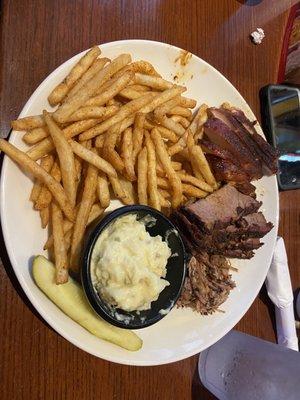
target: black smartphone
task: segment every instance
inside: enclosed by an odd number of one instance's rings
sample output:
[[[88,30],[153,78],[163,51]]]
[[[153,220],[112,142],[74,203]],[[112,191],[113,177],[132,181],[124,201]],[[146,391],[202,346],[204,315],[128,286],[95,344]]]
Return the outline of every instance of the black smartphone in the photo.
[[[285,190],[300,188],[300,89],[294,87],[282,85],[269,85],[261,89],[260,94],[261,103],[262,125],[268,141],[279,150],[278,172],[277,176],[280,189]]]

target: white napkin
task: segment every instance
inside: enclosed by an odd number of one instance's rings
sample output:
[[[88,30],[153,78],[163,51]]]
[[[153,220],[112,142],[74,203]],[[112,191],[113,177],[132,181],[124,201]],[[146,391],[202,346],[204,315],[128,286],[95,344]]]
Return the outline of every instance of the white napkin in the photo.
[[[283,239],[279,236],[276,243],[272,262],[266,278],[266,285],[269,296],[275,306],[276,323],[278,343],[279,344],[293,350],[299,351],[298,344],[298,339],[296,334],[294,310],[293,305],[293,294],[289,272],[287,256]]]

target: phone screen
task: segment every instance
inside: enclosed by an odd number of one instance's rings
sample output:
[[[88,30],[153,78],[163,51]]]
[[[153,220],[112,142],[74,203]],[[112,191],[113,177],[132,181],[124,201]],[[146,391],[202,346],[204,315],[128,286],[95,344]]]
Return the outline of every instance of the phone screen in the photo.
[[[273,123],[273,133],[275,137],[276,145],[280,152],[279,161],[279,179],[282,185],[288,187],[292,188],[300,185],[300,115],[299,92],[292,88],[273,88],[270,91],[270,104]]]

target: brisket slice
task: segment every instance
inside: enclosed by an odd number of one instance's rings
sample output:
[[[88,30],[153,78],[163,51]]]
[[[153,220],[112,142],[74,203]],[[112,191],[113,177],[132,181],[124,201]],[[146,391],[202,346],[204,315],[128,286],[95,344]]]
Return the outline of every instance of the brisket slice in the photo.
[[[229,273],[230,265],[224,256],[210,256],[206,253],[202,252],[195,257],[192,257],[188,265],[188,270],[187,275],[181,295],[177,303],[178,306],[185,307],[189,307],[204,315],[211,314],[217,310],[221,304],[225,302],[231,290],[235,287],[235,283],[231,280],[231,276]]]
[[[250,177],[242,168],[238,166],[228,159],[223,159],[217,156],[210,154],[206,154],[206,157],[217,181],[221,181],[230,182],[232,181],[241,183],[250,181]]]
[[[233,155],[233,160],[236,159],[242,167],[245,172],[252,178],[257,178],[261,177],[261,170],[260,165],[257,164],[252,154],[235,133],[221,120],[217,118],[209,118],[204,125],[204,131],[209,140],[214,143],[228,151]]]
[[[244,181],[246,182],[230,182],[230,184],[236,188],[239,192],[252,197],[255,199],[256,199],[256,192],[255,194],[256,187],[248,181]]]
[[[209,232],[215,229],[226,227],[242,217],[257,211],[261,204],[261,203],[249,196],[242,194],[234,187],[228,184],[227,184],[207,197],[187,206],[181,208],[182,212],[190,219],[190,221],[198,223],[201,230],[205,232]]]

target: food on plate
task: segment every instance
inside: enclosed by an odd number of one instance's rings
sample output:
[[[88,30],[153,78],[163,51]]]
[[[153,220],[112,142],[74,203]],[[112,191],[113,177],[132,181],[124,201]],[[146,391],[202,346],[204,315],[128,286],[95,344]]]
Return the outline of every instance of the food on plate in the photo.
[[[195,254],[197,255],[192,256],[188,264],[188,275],[185,281],[181,295],[177,303],[179,307],[188,307],[204,315],[211,314],[217,310],[220,311],[219,306],[227,300],[231,290],[235,287],[235,283],[231,279],[230,271],[232,267],[226,258],[220,255],[209,255],[205,252]]]
[[[167,242],[163,241],[161,236],[152,237],[146,230],[143,220],[138,220],[136,214],[129,214],[116,219],[107,226],[99,235],[92,251],[91,264],[91,274],[93,285],[100,296],[111,305],[126,311],[146,310],[151,308],[151,302],[157,300],[158,296],[169,283],[165,278],[167,261],[171,254],[171,250],[168,246]]]
[[[33,277],[37,285],[46,295],[52,301],[68,316],[98,338],[103,339],[129,350],[136,351],[140,349],[142,345],[142,341],[135,333],[128,330],[118,328],[106,322],[97,315],[90,306],[82,289],[70,276],[68,282],[63,285],[56,286],[55,281],[55,266],[43,256],[36,256],[34,260],[32,269]]]
[[[44,246],[48,250],[56,267],[55,280],[58,292],[66,285],[74,284],[67,272],[79,273],[84,239],[89,224],[102,215],[115,198],[127,205],[138,204],[149,205],[172,217],[179,227],[190,255],[189,272],[180,304],[197,310],[204,314],[213,312],[227,298],[229,291],[234,285],[230,277],[228,263],[224,257],[249,258],[253,256],[253,251],[261,246],[260,239],[273,227],[258,210],[261,203],[255,200],[255,188],[250,181],[276,172],[277,152],[256,131],[254,125],[242,111],[226,103],[219,108],[202,104],[193,111],[197,101],[182,96],[186,88],[163,79],[149,62],[142,60],[132,62],[131,55],[124,53],[111,60],[100,56],[101,50],[96,45],[76,63],[65,78],[48,96],[49,104],[56,107],[39,115],[21,118],[12,122],[12,129],[24,131],[23,140],[29,147],[25,153],[4,140],[0,139],[0,149],[34,177],[35,181],[30,197],[34,209],[40,212],[42,228],[49,226],[49,237]],[[144,298],[136,304],[129,297],[125,309],[142,309],[149,306],[165,285],[163,266],[156,278],[156,292],[145,284]],[[127,289],[123,286],[119,297],[112,295],[110,284],[102,283],[108,297],[118,306],[124,303],[121,298]],[[135,271],[128,255],[127,267]],[[110,251],[115,251],[116,242]]]
[[[269,144],[256,132],[255,123],[250,121],[241,110],[235,108],[225,103],[219,108],[212,107],[207,109],[208,118],[204,125],[205,139],[200,142],[217,179],[223,181],[228,181],[249,182],[254,179],[258,179],[265,175],[271,175],[277,173],[277,161],[278,155],[277,151]]]
[[[273,224],[266,221],[262,213],[258,211],[262,203],[253,198],[238,191],[234,186],[227,184],[204,199],[199,200],[191,204],[185,205],[181,209],[174,212],[173,218],[182,235],[183,239],[191,254],[196,254],[203,251],[215,255],[217,254],[233,258],[240,258],[245,259],[253,257],[255,250],[262,246],[260,239],[268,233],[272,228]]]

